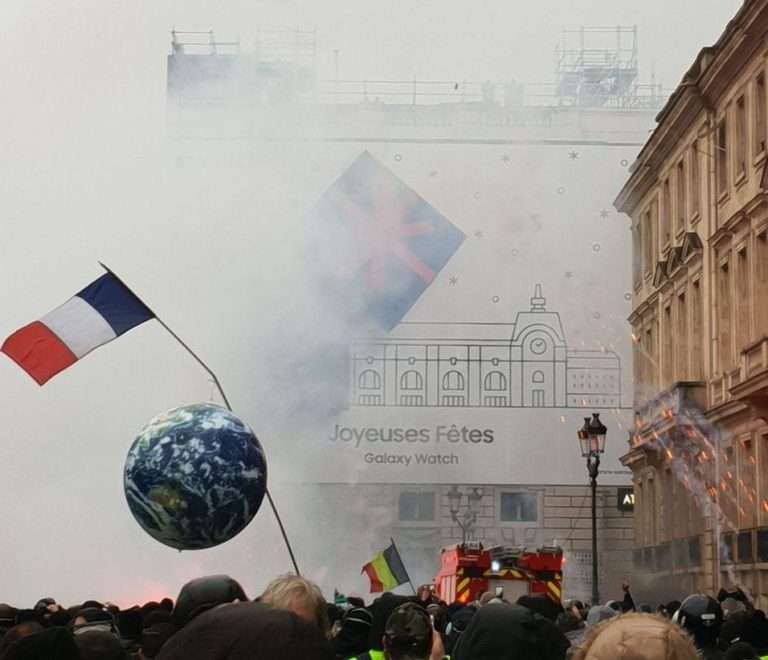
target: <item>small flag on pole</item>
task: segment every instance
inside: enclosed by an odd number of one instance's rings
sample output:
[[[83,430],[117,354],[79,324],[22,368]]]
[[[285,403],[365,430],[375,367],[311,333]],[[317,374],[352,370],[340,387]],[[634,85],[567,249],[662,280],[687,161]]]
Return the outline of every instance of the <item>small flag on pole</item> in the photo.
[[[372,560],[363,566],[361,573],[365,573],[370,581],[370,593],[377,593],[390,590],[400,585],[410,581],[409,577],[395,544],[392,542],[390,546],[381,552],[377,553]]]
[[[41,318],[20,329],[7,338],[0,349],[30,375],[39,385],[43,385],[54,376],[73,364],[93,350],[154,317],[153,313],[114,275],[108,271],[62,305]]]

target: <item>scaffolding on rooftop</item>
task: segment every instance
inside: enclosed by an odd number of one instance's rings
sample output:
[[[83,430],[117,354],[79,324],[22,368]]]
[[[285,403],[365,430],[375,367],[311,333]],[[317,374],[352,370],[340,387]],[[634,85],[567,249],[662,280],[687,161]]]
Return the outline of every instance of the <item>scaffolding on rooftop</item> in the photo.
[[[639,84],[637,27],[583,27],[577,30],[564,30],[556,52],[555,81],[548,83],[535,83],[421,79],[393,80],[342,79],[338,77],[338,50],[336,54],[336,76],[332,79],[317,79],[317,34],[315,29],[258,29],[252,47],[242,49],[240,39],[219,42],[212,31],[172,31],[168,86],[175,98],[212,103],[278,99],[282,102],[291,99],[331,106],[358,106],[367,111],[377,108],[401,112],[417,105],[424,112],[448,110],[482,112],[483,121],[506,124],[524,121],[519,116],[524,110],[566,108],[651,111],[662,107],[665,96],[660,84]]]
[[[582,27],[576,30],[563,30],[561,42],[555,49],[556,91],[559,105],[585,107],[600,107],[607,106],[630,107],[640,104],[643,98],[661,96],[663,90],[652,81],[651,85],[639,85],[638,36],[637,26],[618,26],[614,27]]]

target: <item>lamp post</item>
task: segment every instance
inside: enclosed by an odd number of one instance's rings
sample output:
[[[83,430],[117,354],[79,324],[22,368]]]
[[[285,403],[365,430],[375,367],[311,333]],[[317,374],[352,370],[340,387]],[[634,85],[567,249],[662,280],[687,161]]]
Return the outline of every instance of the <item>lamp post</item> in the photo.
[[[584,425],[578,430],[578,437],[580,442],[582,455],[586,460],[591,485],[592,509],[592,605],[600,603],[598,581],[597,521],[596,499],[597,489],[597,479],[599,472],[600,454],[604,453],[607,429],[600,420],[598,413],[593,413],[592,418],[584,417]]]
[[[462,532],[462,545],[466,544],[467,540],[472,537],[476,521],[480,511],[480,507],[482,499],[482,489],[473,487],[470,492],[466,494],[467,500],[467,504],[460,518],[459,514],[462,508],[462,500],[465,494],[454,484],[448,492],[449,508],[452,521],[458,525]]]

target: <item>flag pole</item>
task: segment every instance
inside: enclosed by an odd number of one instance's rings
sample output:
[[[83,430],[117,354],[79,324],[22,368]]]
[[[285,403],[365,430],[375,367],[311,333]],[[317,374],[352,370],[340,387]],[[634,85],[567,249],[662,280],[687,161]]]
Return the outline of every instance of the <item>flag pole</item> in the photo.
[[[194,359],[209,375],[212,379],[219,392],[226,407],[231,413],[233,411],[232,407],[217,376],[212,370],[159,316],[127,285],[125,281],[110,268],[100,261],[99,265],[106,271],[113,276],[129,291],[146,306],[156,320]],[[270,492],[267,486],[265,493],[278,525],[289,554],[295,572],[297,576],[301,576],[297,562],[281,518]]]
[[[402,556],[392,536],[390,539],[391,543],[400,559],[401,566],[402,565],[408,579],[408,582],[412,589],[415,595],[417,595],[417,591],[412,581],[403,561]]]

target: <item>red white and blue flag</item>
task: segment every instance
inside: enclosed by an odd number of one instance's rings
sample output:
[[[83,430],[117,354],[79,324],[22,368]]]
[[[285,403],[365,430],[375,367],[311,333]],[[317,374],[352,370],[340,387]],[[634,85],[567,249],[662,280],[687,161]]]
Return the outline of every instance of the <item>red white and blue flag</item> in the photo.
[[[96,348],[112,340],[153,317],[153,313],[112,273],[106,273],[63,304],[41,318],[20,329],[7,338],[0,350],[21,366],[40,386]]]
[[[366,151],[362,153],[320,199],[312,214],[315,232],[329,247],[335,258],[333,278],[336,284],[332,293],[356,302],[356,315],[388,331],[398,324],[436,277],[465,239],[465,234]]]

